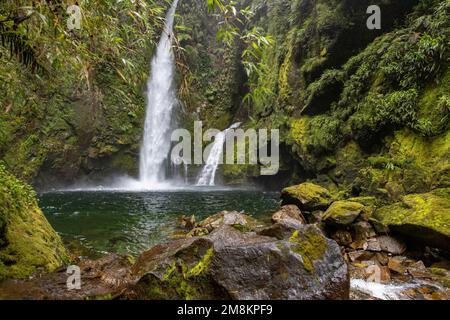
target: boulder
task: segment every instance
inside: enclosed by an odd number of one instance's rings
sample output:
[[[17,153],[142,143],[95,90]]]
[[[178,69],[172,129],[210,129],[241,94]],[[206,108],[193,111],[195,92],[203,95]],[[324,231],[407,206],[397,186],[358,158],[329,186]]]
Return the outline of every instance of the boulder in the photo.
[[[206,229],[211,232],[221,226],[226,225],[231,226],[241,231],[245,230],[247,231],[256,229],[261,226],[256,219],[242,213],[234,211],[223,211],[207,218],[199,223],[197,227],[199,228]]]
[[[190,216],[186,216],[184,215],[180,217],[179,222],[180,222],[180,226],[185,229],[190,230],[194,229],[196,226],[196,220],[195,215]]]
[[[358,241],[360,240],[364,240],[370,238],[375,237],[376,235],[375,231],[369,222],[365,221],[360,221],[356,223],[355,223],[351,226],[354,235],[354,239]]]
[[[358,217],[364,209],[364,205],[356,202],[346,201],[336,201],[331,205],[325,213],[323,219],[326,222],[336,225],[349,225],[353,223]]]
[[[31,187],[20,181],[10,174],[0,164],[0,281],[9,278],[25,278],[36,273],[46,273],[54,270],[69,260],[68,256],[59,236],[50,225],[41,211],[38,206],[35,194]]]
[[[306,221],[298,207],[294,205],[288,205],[281,207],[281,209],[275,213],[274,213],[272,217],[272,221],[273,223],[277,223],[283,221],[283,220],[287,220],[295,222],[302,224],[306,224]]]
[[[397,256],[389,258],[388,265],[389,269],[393,272],[403,275],[406,273],[407,269],[405,264],[407,259],[406,257],[400,256]]]
[[[392,254],[397,255],[403,254],[406,250],[406,246],[404,242],[398,239],[394,238],[390,236],[383,235],[376,238],[382,251]]]
[[[311,212],[317,210],[326,210],[332,202],[332,196],[328,190],[320,186],[316,185],[312,183],[304,183],[299,185],[286,188],[282,190],[282,205],[286,205],[293,204],[298,206],[302,210],[310,211]]]
[[[371,238],[373,239],[368,239],[365,243],[363,247],[364,250],[375,252],[381,252],[382,250],[380,244],[376,238]]]
[[[263,229],[258,232],[259,235],[275,238],[280,239],[278,240],[289,239],[292,235],[293,233],[301,228],[302,224],[295,220],[281,220],[281,221]]]
[[[413,240],[418,240],[428,245],[450,251],[450,188],[435,190],[429,193],[421,194],[413,194],[402,197],[402,201],[376,210],[374,217],[384,225],[388,226],[391,231],[401,234]]]
[[[132,282],[131,272],[132,260],[128,257],[113,254],[94,261],[86,260],[73,262],[80,268],[81,284],[80,289],[72,290],[68,290],[67,284],[68,278],[72,273],[68,274],[66,268],[59,268],[55,272],[28,280],[7,280],[0,283],[0,300],[17,300],[21,299],[26,300],[108,300],[118,298]]]
[[[280,239],[250,232],[243,232],[223,223],[208,236],[186,239],[159,245],[142,254],[133,268],[133,273],[137,280],[135,285],[127,292],[135,298],[144,299],[235,299],[239,300],[280,299],[347,299],[349,295],[349,278],[347,266],[340,252],[339,246],[332,240],[326,238],[315,225],[302,225],[286,239]]]
[[[348,246],[353,242],[351,233],[347,231],[343,230],[338,230],[332,234],[331,238],[336,241],[339,245],[344,246]]]

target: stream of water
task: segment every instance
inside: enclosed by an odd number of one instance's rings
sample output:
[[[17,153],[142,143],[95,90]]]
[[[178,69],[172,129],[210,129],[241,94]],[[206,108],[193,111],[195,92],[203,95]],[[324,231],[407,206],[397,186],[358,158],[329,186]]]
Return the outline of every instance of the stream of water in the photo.
[[[140,181],[145,187],[150,188],[156,185],[160,184],[166,180],[165,163],[168,157],[171,145],[170,139],[173,122],[173,112],[177,102],[173,81],[174,75],[174,55],[172,47],[174,16],[178,1],[179,0],[175,0],[172,5],[167,15],[164,29],[151,64],[151,75],[148,81],[147,98],[147,111],[140,157]]]
[[[197,182],[197,186],[215,186],[215,179],[217,170],[220,164],[223,163],[223,155],[224,145],[226,140],[226,136],[228,131],[239,127],[241,123],[235,123],[229,128],[221,132],[215,136],[215,140],[213,144],[208,158],[206,164],[203,169]]]

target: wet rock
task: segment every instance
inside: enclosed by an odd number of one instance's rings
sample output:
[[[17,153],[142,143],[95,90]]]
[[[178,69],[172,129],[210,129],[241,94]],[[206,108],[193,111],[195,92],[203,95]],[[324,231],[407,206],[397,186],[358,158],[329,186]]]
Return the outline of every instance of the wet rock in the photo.
[[[326,222],[336,225],[349,225],[353,223],[358,217],[361,213],[364,207],[362,204],[356,202],[346,201],[336,201],[331,205],[325,213],[323,219]]]
[[[198,227],[207,229],[210,233],[211,232],[221,226],[224,225],[232,226],[239,230],[246,231],[253,230],[261,226],[256,220],[249,216],[235,211],[224,211],[209,217],[199,223]]]
[[[266,236],[276,238],[280,240],[285,240],[291,238],[292,234],[302,228],[302,224],[295,220],[282,220],[278,223],[274,224],[259,231],[258,234],[262,236]]]
[[[358,251],[349,252],[348,255],[351,262],[356,262],[367,261],[373,258],[374,257],[374,253],[367,251],[362,250],[358,250]]]
[[[357,240],[359,241],[355,241],[350,244],[349,247],[355,250],[362,249],[364,249],[364,247],[366,243],[366,241],[364,240]]]
[[[407,270],[405,265],[404,265],[407,259],[406,257],[401,256],[397,256],[395,257],[389,258],[388,264],[388,268],[392,271],[401,275],[403,275],[405,274]]]
[[[281,208],[278,212],[274,213],[272,217],[272,221],[273,223],[277,223],[284,220],[293,220],[301,224],[306,224],[306,221],[298,207],[294,205],[288,205],[281,207]]]
[[[382,223],[375,219],[371,218],[370,220],[369,218],[369,223],[371,224],[374,229],[376,233],[381,234],[388,234],[390,231],[388,227],[388,226],[382,224]]]
[[[411,275],[416,278],[430,278],[431,276],[426,267],[422,261],[418,261],[414,263],[407,267],[407,272]]]
[[[282,205],[286,205],[293,204],[298,206],[302,210],[309,211],[311,212],[317,210],[326,210],[330,205],[332,201],[332,196],[328,190],[320,186],[310,183],[304,183],[299,185],[290,187],[284,189],[281,196],[282,200]]]
[[[389,261],[389,255],[383,252],[379,252],[375,254],[376,259],[381,265],[386,266],[387,266]]]
[[[371,282],[382,283],[387,283],[392,280],[391,279],[390,271],[388,267],[380,265],[376,261],[372,260],[367,260],[369,261],[363,261],[362,264],[365,265],[364,272],[364,279]]]
[[[358,222],[353,224],[352,227],[353,232],[355,241],[356,240],[365,240],[369,238],[375,237],[376,235],[375,231],[369,222],[365,221],[360,221]]]
[[[192,237],[198,237],[205,236],[209,234],[209,232],[207,228],[194,228],[185,236],[189,238]]]
[[[429,193],[408,195],[403,197],[401,202],[388,206],[377,209],[374,217],[383,224],[388,226],[392,232],[396,232],[410,238],[438,248],[450,251],[450,188],[437,189]]]
[[[364,250],[376,252],[381,252],[382,250],[380,244],[376,238],[372,238],[374,239],[368,239],[365,243],[363,247]]]
[[[376,238],[379,244],[382,251],[396,255],[400,255],[404,253],[406,250],[406,246],[404,242],[398,239],[394,238],[390,236],[380,236]]]
[[[303,225],[286,240],[264,236],[251,232],[241,232],[230,226],[223,224],[206,237],[186,239],[159,245],[142,254],[132,271],[138,281],[126,295],[136,298],[149,299],[347,299],[349,295],[349,283],[347,266],[336,243],[326,238],[315,225]]]
[[[195,215],[185,217],[184,215],[180,217],[180,223],[181,227],[185,229],[190,230],[194,229],[196,226],[196,220]]]
[[[352,236],[350,232],[343,230],[337,230],[336,233],[335,231],[331,237],[331,238],[336,241],[339,245],[343,246],[347,246],[351,244],[353,240],[352,241]]]
[[[51,300],[77,300],[96,299],[103,300],[116,298],[123,293],[126,289],[133,281],[131,273],[132,260],[128,257],[114,255],[110,255],[95,261],[80,261],[76,264],[80,267],[81,284],[80,289],[72,290],[68,290],[67,285],[67,281],[69,276],[66,272],[66,268],[61,268],[56,272],[37,278],[30,280],[8,280],[0,283],[0,299]]]

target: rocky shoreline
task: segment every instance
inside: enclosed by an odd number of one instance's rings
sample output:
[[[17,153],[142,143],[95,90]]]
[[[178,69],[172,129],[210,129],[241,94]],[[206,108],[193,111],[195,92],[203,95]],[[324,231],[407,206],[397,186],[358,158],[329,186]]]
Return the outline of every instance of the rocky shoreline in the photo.
[[[68,291],[66,286],[67,276],[65,267],[61,268],[52,273],[26,280],[7,280],[0,283],[0,299],[148,299],[152,300],[175,299],[189,300],[194,299],[287,299],[291,300],[330,299],[417,299],[438,300],[450,298],[450,277],[448,256],[445,250],[448,243],[449,234],[438,230],[448,229],[445,220],[448,214],[446,207],[442,207],[443,216],[439,217],[439,211],[433,210],[435,221],[444,221],[442,226],[424,226],[424,221],[418,220],[417,226],[411,224],[411,215],[404,215],[403,210],[414,210],[413,206],[401,208],[401,214],[406,217],[409,230],[420,227],[422,232],[417,238],[421,242],[411,242],[399,219],[383,224],[383,212],[390,209],[391,219],[395,219],[395,212],[391,209],[402,204],[395,204],[379,209],[370,197],[339,199],[324,188],[310,183],[283,189],[281,209],[272,215],[272,224],[267,225],[243,213],[223,211],[197,223],[195,217],[181,217],[179,230],[170,241],[156,246],[141,254],[136,260],[130,257],[110,255],[95,261],[76,258],[71,262],[81,268],[81,289]],[[447,190],[439,190],[430,195],[422,195],[426,201],[439,201],[431,197],[443,196]],[[444,239],[438,249],[434,246],[436,239]]]

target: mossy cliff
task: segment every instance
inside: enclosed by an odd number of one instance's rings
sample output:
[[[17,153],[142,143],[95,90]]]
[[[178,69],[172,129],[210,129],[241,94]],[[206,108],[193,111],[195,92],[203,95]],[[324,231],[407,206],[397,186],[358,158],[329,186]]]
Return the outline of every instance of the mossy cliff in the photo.
[[[349,195],[370,194],[392,199],[403,193],[423,192],[448,185],[449,173],[449,99],[450,75],[448,67],[449,55],[449,1],[344,1],[322,0],[274,1],[255,0],[250,3],[254,12],[253,23],[274,37],[274,44],[263,51],[262,63],[267,66],[258,78],[242,84],[268,93],[264,99],[254,99],[249,112],[249,117],[243,126],[259,128],[280,128],[282,141],[282,178],[284,184],[312,179],[333,189],[344,189]],[[382,17],[382,30],[369,30],[365,24],[369,15],[365,11],[370,4],[380,5]],[[255,173],[244,168],[237,174],[251,176]],[[236,176],[236,170],[227,170],[226,175]]]
[[[178,54],[177,58],[179,67],[179,95],[184,106],[185,115],[183,117],[187,126],[192,125],[191,120],[203,120],[205,128],[212,128],[223,130],[229,127],[232,122],[243,118],[239,113],[239,109],[245,90],[245,74],[241,62],[242,45],[236,38],[231,45],[226,45],[217,39],[217,34],[220,29],[220,19],[208,11],[206,1],[202,0],[180,1],[177,12],[179,16],[177,20],[178,27],[174,28],[179,42]]]
[[[398,193],[424,192],[448,185],[448,127],[450,74],[448,70],[449,1],[428,0],[420,1],[281,0],[277,1],[251,0],[240,3],[242,7],[249,6],[254,13],[245,28],[256,27],[273,37],[273,44],[261,50],[261,69],[257,77],[247,77],[241,62],[245,44],[237,38],[228,46],[217,40],[222,17],[208,12],[206,0],[180,1],[176,23],[177,82],[182,106],[180,115],[181,125],[190,129],[194,120],[203,120],[208,128],[224,129],[234,122],[242,120],[244,128],[279,128],[281,132],[281,172],[278,180],[282,185],[313,179],[331,189],[340,188],[357,195],[362,192],[398,199]],[[92,177],[114,173],[136,173],[139,144],[143,126],[145,82],[148,76],[148,65],[166,7],[139,1],[124,1],[111,5],[86,0],[81,6],[85,16],[81,30],[69,31],[61,21],[66,8],[50,5],[43,1],[33,1],[35,11],[46,17],[46,24],[37,14],[15,26],[13,21],[2,23],[3,28],[12,28],[23,41],[32,45],[34,54],[28,57],[10,53],[7,46],[0,46],[0,156],[15,175],[38,185],[49,185],[53,182],[68,182],[81,177]],[[246,183],[260,174],[257,166],[224,167],[225,182]],[[370,30],[366,28],[367,6],[380,5],[382,17],[382,30]],[[249,91],[265,93],[247,103],[241,101]],[[17,12],[18,3],[6,1],[6,12]],[[30,70],[27,65],[32,57],[42,67],[38,70]],[[21,1],[22,6],[30,5],[31,1]]]
[[[6,171],[4,167],[0,165],[0,280],[8,278],[24,278],[37,273],[43,273],[53,271],[69,260],[59,235],[52,228],[42,213],[38,206],[34,192],[31,187],[25,184]]]
[[[141,1],[122,1],[115,3],[92,1],[79,2],[83,17],[80,30],[68,30],[67,25],[67,5],[75,2],[23,1],[3,1],[0,15],[2,40],[0,47],[0,157],[15,175],[29,182],[46,187],[56,183],[64,184],[85,176],[91,177],[115,172],[134,174],[137,170],[137,157],[143,124],[145,105],[145,85],[148,77],[150,60],[155,42],[159,37],[161,22],[167,8]],[[25,15],[27,19],[18,19]]]

